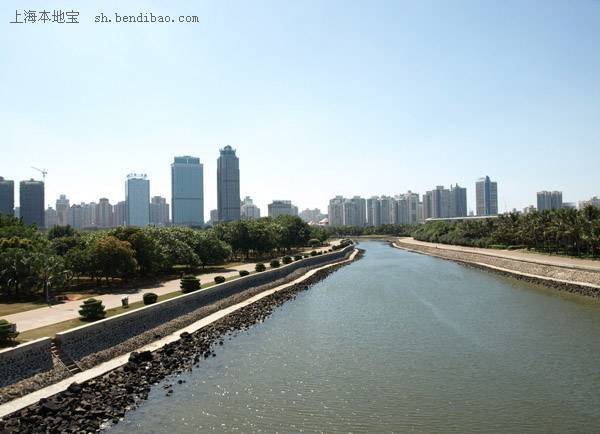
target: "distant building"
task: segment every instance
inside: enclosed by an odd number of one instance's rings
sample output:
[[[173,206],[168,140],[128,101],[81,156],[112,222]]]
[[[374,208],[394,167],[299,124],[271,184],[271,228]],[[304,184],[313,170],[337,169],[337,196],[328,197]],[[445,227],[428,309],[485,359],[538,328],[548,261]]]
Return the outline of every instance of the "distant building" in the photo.
[[[529,214],[536,211],[536,210],[535,206],[531,205],[530,206],[523,208],[522,214]]]
[[[290,200],[274,200],[268,206],[268,216],[274,218],[280,215],[288,215],[297,216],[298,210],[296,206],[294,206]]]
[[[537,208],[539,212],[547,210],[554,210],[562,208],[562,192],[558,191],[541,191],[537,193]]]
[[[69,224],[69,219],[70,203],[68,198],[62,193],[56,201],[56,205],[57,225],[61,226],[65,226]]]
[[[83,224],[83,209],[81,205],[76,204],[71,206],[70,210],[69,223],[72,227],[77,229],[81,229],[84,227]]]
[[[573,202],[563,202],[562,204],[562,208],[565,209],[577,209],[577,205]]]
[[[381,208],[378,196],[374,196],[366,200],[366,217],[367,225],[376,227],[381,225]]]
[[[208,223],[211,225],[214,225],[219,222],[218,217],[218,210],[216,209],[210,211],[210,219]]]
[[[344,222],[343,209],[343,203],[345,199],[341,196],[338,195],[329,201],[328,210],[328,221],[330,226],[335,227],[343,226]]]
[[[126,226],[126,201],[121,201],[113,206],[113,226],[117,227]]]
[[[299,216],[303,221],[308,222],[312,222],[317,223],[327,216],[325,214],[321,213],[320,209],[316,208],[314,209],[306,209],[299,213]]]
[[[220,155],[217,161],[217,199],[218,221],[223,222],[240,220],[240,180],[239,161],[234,149],[230,146],[226,146],[220,150]]]
[[[246,220],[252,219],[256,219],[260,218],[260,209],[254,204],[252,199],[247,195],[241,203],[241,219]]]
[[[149,225],[149,212],[150,192],[149,181],[145,175],[131,174],[127,176],[126,187],[126,226],[144,227]]]
[[[595,196],[595,197],[592,198],[586,201],[580,201],[579,204],[579,209],[583,209],[588,206],[600,207],[600,198]]]
[[[110,203],[109,199],[105,198],[100,198],[95,210],[96,211],[95,222],[96,226],[100,228],[109,228],[114,226],[113,217],[113,207]]]
[[[476,212],[478,216],[483,216],[498,215],[498,202],[497,183],[490,180],[489,176],[479,179],[476,183]]]
[[[97,209],[97,205],[94,201],[89,203],[81,203],[83,211],[83,228],[92,228],[97,226],[96,219]]]
[[[169,206],[167,203],[165,198],[160,196],[155,196],[151,198],[150,207],[150,224],[157,226],[166,226],[169,222]],[[186,225],[193,226],[192,222],[187,222]],[[203,218],[201,224],[203,226]]]
[[[25,224],[34,224],[41,229],[45,227],[44,189],[44,182],[31,179],[29,181],[20,181],[20,217]]]
[[[171,167],[172,205],[171,209],[173,225],[197,226],[204,226],[203,167],[199,158],[188,156],[175,157]]]
[[[45,211],[45,224],[46,228],[51,228],[57,225],[58,224],[57,215],[57,211],[51,207],[48,207]]]
[[[396,217],[397,217],[396,223],[401,224],[416,224],[419,220],[419,195],[410,191],[399,196],[396,203],[397,209]]]
[[[3,214],[13,216],[14,214],[14,181],[10,180],[7,180],[0,176],[0,214]]]
[[[362,227],[367,225],[367,201],[359,196],[355,196],[349,199],[341,196],[337,196],[329,201],[328,210],[328,219],[329,225],[333,227],[340,226],[358,226]]]
[[[466,188],[463,188],[455,184],[455,186],[451,186],[450,191],[450,213],[449,217],[460,217],[467,216],[467,192]]]

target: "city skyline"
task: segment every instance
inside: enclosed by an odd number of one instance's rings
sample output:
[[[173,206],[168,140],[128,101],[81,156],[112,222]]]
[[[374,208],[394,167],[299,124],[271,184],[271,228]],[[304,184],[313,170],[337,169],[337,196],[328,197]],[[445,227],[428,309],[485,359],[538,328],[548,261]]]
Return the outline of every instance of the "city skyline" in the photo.
[[[445,2],[386,2],[350,6],[342,2],[238,4],[234,9],[218,4],[191,4],[177,1],[155,6],[155,13],[199,14],[202,22],[196,26],[157,26],[144,24],[103,28],[88,21],[98,12],[93,2],[77,5],[83,22],[69,28],[0,24],[0,45],[5,63],[14,66],[0,70],[6,104],[0,117],[2,136],[2,176],[16,182],[40,175],[30,166],[46,168],[46,206],[64,193],[75,203],[107,197],[114,203],[123,200],[122,178],[132,171],[144,171],[152,181],[152,195],[161,195],[171,204],[169,161],[176,155],[195,155],[205,163],[205,221],[216,206],[216,157],[218,148],[230,143],[243,161],[241,196],[250,195],[263,211],[273,198],[288,198],[301,206],[325,208],[331,195],[393,195],[409,189],[423,193],[438,184],[458,184],[471,190],[475,181],[486,173],[499,183],[499,211],[535,205],[535,191],[561,189],[565,201],[577,202],[599,195],[600,175],[593,162],[600,160],[600,59],[597,54],[599,2],[525,2],[517,6],[467,2],[461,7]],[[361,176],[343,176],[341,168],[361,171]],[[179,72],[177,80],[165,80],[175,64]],[[102,7],[123,10],[121,3],[106,1]],[[469,194],[468,210],[475,210],[474,194]],[[8,1],[4,11],[21,7]],[[238,32],[222,32],[234,26]]]

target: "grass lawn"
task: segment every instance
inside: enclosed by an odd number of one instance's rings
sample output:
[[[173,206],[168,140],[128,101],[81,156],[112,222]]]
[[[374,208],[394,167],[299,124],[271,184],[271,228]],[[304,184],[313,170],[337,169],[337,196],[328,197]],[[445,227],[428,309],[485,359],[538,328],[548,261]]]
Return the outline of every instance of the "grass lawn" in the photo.
[[[0,303],[0,318],[7,315],[18,313],[47,306],[43,300],[38,300],[40,301],[28,302]]]

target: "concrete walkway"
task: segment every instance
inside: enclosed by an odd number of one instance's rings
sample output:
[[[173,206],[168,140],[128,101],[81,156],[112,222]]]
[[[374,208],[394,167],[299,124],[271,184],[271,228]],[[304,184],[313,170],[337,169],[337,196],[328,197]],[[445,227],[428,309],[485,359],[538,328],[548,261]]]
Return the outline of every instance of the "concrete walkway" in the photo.
[[[86,298],[82,299],[44,307],[4,316],[3,319],[16,324],[18,332],[23,332],[78,318],[80,306]],[[160,296],[180,290],[178,278],[157,285],[153,287],[144,287],[136,289],[131,289],[119,293],[100,295],[92,297],[102,301],[106,309],[120,307],[122,297],[129,296],[129,303],[143,301],[143,293],[152,292]],[[256,262],[238,265],[218,272],[197,275],[202,284],[214,283],[214,277],[221,275],[227,278],[238,277],[240,269],[254,272]],[[337,239],[330,241],[330,246],[337,244],[341,241]],[[306,248],[300,252],[306,254],[314,249]],[[321,250],[326,247],[322,247],[315,250]]]
[[[38,402],[41,398],[47,398],[65,390],[74,382],[81,383],[105,374],[127,363],[131,352],[113,359],[54,384],[4,404],[0,405],[0,418],[6,416]],[[171,342],[178,341],[183,332],[193,333],[235,311],[240,309],[276,292],[301,282],[313,275],[318,271],[339,264],[352,261],[359,251],[355,249],[348,259],[312,269],[300,277],[290,282],[260,293],[244,301],[216,312],[168,336],[137,349],[138,352],[149,350],[154,351]]]
[[[600,272],[600,261],[589,259],[583,259],[568,257],[554,256],[520,250],[518,251],[495,249],[467,247],[419,241],[409,237],[402,237],[397,240],[402,244],[422,246],[467,253],[474,253],[506,259],[510,259],[539,264],[544,265],[549,265],[596,272]]]

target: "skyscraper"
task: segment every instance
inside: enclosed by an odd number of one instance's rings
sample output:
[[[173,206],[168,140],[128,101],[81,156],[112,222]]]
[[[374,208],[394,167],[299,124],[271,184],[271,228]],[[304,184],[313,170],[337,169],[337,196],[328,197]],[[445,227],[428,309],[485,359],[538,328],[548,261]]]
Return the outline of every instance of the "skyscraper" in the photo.
[[[225,146],[220,152],[220,156],[217,161],[217,198],[218,222],[240,220],[240,183],[239,160],[235,153],[235,150],[230,146]]]
[[[35,224],[39,228],[45,228],[44,191],[44,182],[31,179],[29,181],[20,181],[20,216],[25,224]]]
[[[126,225],[126,201],[121,201],[113,206],[113,226],[118,227]]]
[[[451,184],[450,191],[450,217],[462,217],[467,216],[467,195],[466,188],[459,187],[457,183],[454,187]]]
[[[14,215],[14,181],[10,180],[7,180],[0,176],[0,214],[4,214],[12,216]]]
[[[149,206],[150,196],[149,181],[145,174],[140,175],[136,174],[130,174],[127,176],[126,187],[126,225],[141,227],[148,226],[149,222]]]
[[[150,224],[157,226],[166,226],[169,222],[169,206],[167,203],[165,198],[160,196],[155,196],[151,198],[150,207]]]
[[[57,225],[58,223],[56,210],[51,207],[48,207],[45,211],[45,224],[46,228],[51,228]]]
[[[545,210],[553,210],[562,208],[563,203],[562,200],[562,192],[558,191],[542,191],[537,193],[537,210],[541,212]]]
[[[200,226],[204,225],[203,175],[203,166],[200,162],[200,158],[188,156],[182,156],[180,157],[175,157],[171,167],[172,195],[172,219],[174,225]]]
[[[497,182],[492,182],[488,176],[479,179],[476,183],[476,212],[478,216],[487,215],[498,215],[498,205]]]
[[[65,226],[69,224],[69,216],[70,206],[69,199],[62,193],[56,201],[56,217],[57,225],[61,226]]]
[[[331,199],[330,199],[328,207],[328,215],[329,225],[333,227],[343,226],[343,206],[344,198],[339,195]]]
[[[75,204],[71,206],[69,216],[69,224],[74,228],[79,229],[83,228],[83,209],[81,205]]]
[[[96,216],[95,220],[96,226],[102,228],[106,228],[113,227],[113,207],[107,198],[100,198],[97,206],[96,207]]]

